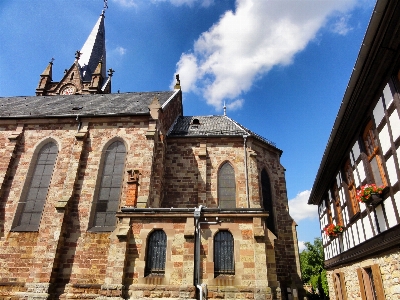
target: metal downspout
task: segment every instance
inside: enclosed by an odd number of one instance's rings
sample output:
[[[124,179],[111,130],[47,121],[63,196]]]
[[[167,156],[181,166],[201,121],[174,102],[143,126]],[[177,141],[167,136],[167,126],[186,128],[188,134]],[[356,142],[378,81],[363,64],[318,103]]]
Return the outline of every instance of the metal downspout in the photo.
[[[245,176],[246,194],[246,199],[248,207],[249,209],[250,207],[249,195],[248,178],[248,173],[247,158],[246,141],[247,137],[248,137],[247,135],[243,135],[244,143],[244,154],[245,172]]]
[[[209,221],[204,222],[200,222],[201,212],[203,205],[200,205],[197,209],[196,207],[194,212],[195,224],[195,258],[194,283],[195,287],[199,289],[199,300],[203,300],[203,292],[207,293],[207,289],[205,284],[204,287],[200,282],[200,254],[201,234],[201,224],[207,224],[212,225],[219,224],[222,222],[218,220],[217,216],[217,221],[207,222]]]

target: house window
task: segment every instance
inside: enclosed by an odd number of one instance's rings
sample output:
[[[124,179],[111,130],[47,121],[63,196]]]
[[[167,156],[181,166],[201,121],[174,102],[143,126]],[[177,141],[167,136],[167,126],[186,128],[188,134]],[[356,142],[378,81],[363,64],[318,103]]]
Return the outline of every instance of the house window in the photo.
[[[19,202],[17,209],[15,222],[13,230],[16,231],[38,231],[41,217],[48,191],[58,151],[58,147],[53,141],[44,145],[39,151],[32,175],[30,179],[29,186],[25,197],[20,198],[24,200]]]
[[[267,228],[271,230],[274,234],[276,234],[275,229],[275,224],[273,208],[272,200],[271,187],[270,180],[268,174],[264,168],[261,173],[261,184],[262,188],[263,206],[264,210],[268,211],[269,215],[267,219]]]
[[[357,200],[356,199],[356,190],[353,169],[350,162],[350,159],[348,159],[345,164],[344,167],[345,180],[347,185],[349,198],[349,206],[350,217],[351,217],[356,214],[360,211],[360,208]]]
[[[95,205],[95,213],[94,215],[92,231],[111,231],[115,229],[116,219],[115,215],[118,209],[119,205],[123,172],[124,168],[126,152],[124,144],[120,141],[116,141],[109,146],[105,152],[103,169],[101,175],[100,187],[98,192],[97,201]]]
[[[146,265],[145,272],[145,276],[151,275],[160,276],[165,273],[166,250],[167,242],[167,238],[165,232],[161,230],[157,230],[152,232],[148,239],[147,248]]]
[[[375,264],[368,267],[361,268],[357,269],[358,276],[360,289],[361,293],[362,300],[384,300],[385,298],[380,270],[379,265]]]
[[[235,273],[234,266],[234,240],[232,234],[228,231],[219,231],[214,238],[214,273],[215,277],[221,275],[231,275]]]
[[[335,182],[331,190],[332,194],[333,203],[335,211],[336,223],[339,224],[344,225],[343,221],[341,204],[340,199],[338,187],[336,182]]]
[[[347,299],[345,283],[344,276],[345,275],[341,272],[337,272],[339,273],[334,273],[332,274],[333,278],[334,287],[336,299],[339,300],[345,300]]]
[[[219,208],[236,208],[236,187],[234,170],[230,163],[227,162],[223,164],[218,173],[218,188]]]
[[[371,168],[372,174],[374,178],[374,182],[378,185],[387,185],[387,182],[384,169],[383,168],[382,160],[379,154],[379,149],[375,136],[372,124],[372,119],[367,125],[364,131],[363,138],[364,144],[368,158]]]

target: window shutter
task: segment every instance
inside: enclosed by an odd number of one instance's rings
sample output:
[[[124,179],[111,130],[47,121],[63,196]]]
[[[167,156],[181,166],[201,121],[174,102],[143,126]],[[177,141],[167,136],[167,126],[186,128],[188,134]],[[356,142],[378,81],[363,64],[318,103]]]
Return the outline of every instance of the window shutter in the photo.
[[[381,275],[380,268],[378,264],[375,264],[371,266],[371,267],[375,289],[378,300],[384,300],[385,298],[382,280]]]
[[[345,277],[343,272],[338,273],[340,274],[340,283],[342,295],[342,299],[345,300],[347,300],[347,295],[345,281]]]
[[[338,284],[337,279],[337,275],[334,273],[332,273],[332,277],[334,288],[336,299],[340,299],[339,297]]]
[[[366,297],[366,295],[364,283],[362,270],[363,269],[359,268],[358,267],[357,272],[359,283],[360,291],[362,300],[367,300]]]

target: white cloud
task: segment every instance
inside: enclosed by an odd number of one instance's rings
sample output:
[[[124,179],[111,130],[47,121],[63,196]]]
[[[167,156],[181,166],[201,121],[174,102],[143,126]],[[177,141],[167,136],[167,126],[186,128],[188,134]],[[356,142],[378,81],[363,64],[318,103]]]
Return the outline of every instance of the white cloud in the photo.
[[[208,7],[212,5],[214,2],[214,0],[151,0],[154,2],[167,2],[167,1],[176,6],[189,5],[187,6],[191,7],[196,3],[200,2],[200,5],[204,7]]]
[[[124,7],[136,7],[137,5],[136,1],[134,0],[114,0],[112,1]]]
[[[195,91],[202,94],[208,104],[220,110],[224,100],[232,100],[237,98],[252,87],[254,81],[277,65],[286,65],[291,63],[295,54],[304,49],[309,42],[313,39],[320,28],[324,26],[330,16],[335,15],[342,15],[351,9],[357,0],[278,0],[265,1],[255,0],[236,0],[236,11],[228,11],[207,31],[201,34],[194,44],[193,51],[183,54],[177,65],[176,73],[180,74],[182,88],[184,92]]]
[[[348,22],[350,18],[350,15],[346,14],[347,15],[343,15],[338,18],[335,23],[333,23],[331,30],[335,33],[341,35],[345,35],[354,28],[350,27],[352,26],[349,26]]]
[[[239,109],[243,106],[244,102],[244,100],[242,99],[237,99],[231,102],[226,104],[227,109],[230,111]]]
[[[289,200],[289,212],[292,218],[298,223],[302,220],[307,219],[312,219],[317,218],[318,214],[316,205],[308,205],[307,203],[310,195],[310,191],[306,190],[301,192],[297,194],[295,198]]]
[[[303,241],[298,241],[298,243],[299,253],[306,249],[305,242]]]
[[[117,53],[122,56],[123,55],[125,55],[127,51],[127,49],[120,46],[119,46],[115,49],[116,53]]]

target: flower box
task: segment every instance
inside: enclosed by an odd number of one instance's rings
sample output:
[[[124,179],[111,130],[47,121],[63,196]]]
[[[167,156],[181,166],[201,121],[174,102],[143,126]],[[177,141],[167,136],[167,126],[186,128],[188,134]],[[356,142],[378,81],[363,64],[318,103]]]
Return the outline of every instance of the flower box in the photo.
[[[384,190],[386,187],[382,185],[383,186],[378,186],[374,184],[366,184],[368,185],[361,186],[360,190],[357,191],[356,199],[360,202],[369,205],[377,206],[375,205],[379,204],[382,200],[382,194]]]
[[[332,240],[335,236],[336,237],[342,233],[344,229],[344,227],[343,226],[339,224],[336,225],[332,223],[325,226],[324,230],[325,234],[331,238]]]

